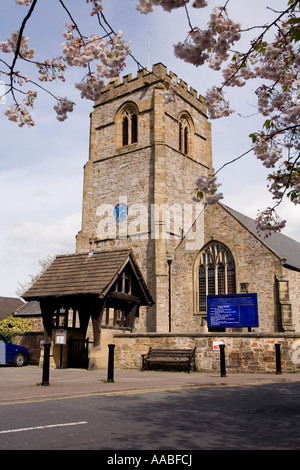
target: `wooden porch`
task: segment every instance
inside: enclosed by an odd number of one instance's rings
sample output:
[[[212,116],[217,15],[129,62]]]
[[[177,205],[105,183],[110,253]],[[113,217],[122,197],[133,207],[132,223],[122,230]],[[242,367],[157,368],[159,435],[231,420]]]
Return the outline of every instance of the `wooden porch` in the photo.
[[[152,306],[154,302],[131,251],[96,252],[57,256],[51,265],[23,296],[24,300],[29,301],[35,300],[39,302],[43,321],[46,342],[53,342],[54,332],[63,330],[67,332],[68,339],[85,339],[89,323],[91,319],[93,330],[93,348],[99,348],[101,341],[101,325],[108,325],[128,331],[132,331],[141,306]]]

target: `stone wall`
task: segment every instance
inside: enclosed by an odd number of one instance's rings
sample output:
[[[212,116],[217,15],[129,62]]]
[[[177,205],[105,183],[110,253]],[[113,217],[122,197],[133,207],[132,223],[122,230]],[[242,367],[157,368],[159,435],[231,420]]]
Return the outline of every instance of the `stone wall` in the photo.
[[[223,205],[215,204],[206,208],[204,214],[204,231],[200,246],[195,250],[187,249],[188,241],[184,239],[176,248],[172,266],[172,332],[196,332],[207,331],[206,312],[199,312],[198,287],[199,278],[198,274],[200,254],[200,249],[209,242],[214,241],[222,243],[230,250],[235,262],[236,292],[241,292],[240,287],[242,283],[246,283],[248,287],[248,292],[257,293],[258,299],[259,327],[253,330],[257,332],[267,332],[288,331],[281,328],[278,309],[276,279],[282,277],[282,268],[280,259],[259,239],[230,214]]]
[[[141,334],[114,334],[112,341],[115,345],[115,367],[141,369],[141,355],[147,353],[150,346],[154,348],[196,348],[196,367],[199,372],[218,372],[220,368],[220,355],[219,350],[213,350],[214,343],[221,342],[225,344],[225,362],[227,371],[233,373],[276,373],[276,343],[280,344],[282,373],[287,372],[295,372],[300,370],[300,335],[289,333],[278,334],[248,333],[217,333],[181,334],[161,334],[157,333]]]
[[[29,364],[38,365],[40,360],[40,354],[41,350],[40,345],[40,341],[44,339],[44,331],[36,331],[34,332],[30,332],[18,333],[14,339],[14,343],[22,346],[27,348],[29,352],[30,356]]]

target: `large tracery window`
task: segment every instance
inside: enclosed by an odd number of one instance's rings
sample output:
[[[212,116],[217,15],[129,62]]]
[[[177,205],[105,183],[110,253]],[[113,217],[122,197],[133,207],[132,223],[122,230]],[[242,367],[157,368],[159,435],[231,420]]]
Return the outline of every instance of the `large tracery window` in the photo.
[[[203,312],[206,311],[206,301],[207,295],[234,294],[235,292],[235,267],[233,258],[231,253],[223,244],[216,242],[212,242],[206,247],[200,255],[199,272],[199,310]]]
[[[135,143],[138,141],[138,123],[137,114],[134,108],[132,107],[127,107],[123,113],[122,122],[122,145],[125,146],[130,144]]]

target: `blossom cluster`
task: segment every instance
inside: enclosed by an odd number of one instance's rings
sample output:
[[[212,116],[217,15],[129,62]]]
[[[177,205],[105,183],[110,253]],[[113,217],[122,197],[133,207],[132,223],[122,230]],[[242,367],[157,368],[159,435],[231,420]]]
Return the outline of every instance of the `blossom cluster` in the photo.
[[[115,37],[105,42],[102,37],[94,35],[87,38],[76,36],[74,36],[75,29],[74,25],[69,25],[68,29],[62,35],[68,40],[62,44],[62,50],[66,61],[69,66],[80,66],[85,67],[94,60],[99,60],[106,67],[104,76],[108,76],[112,77],[118,75],[120,70],[124,67],[126,58],[130,51],[130,42],[126,44],[124,41],[122,31],[118,31]]]
[[[259,234],[264,233],[264,237],[266,238],[273,233],[279,232],[284,228],[286,224],[286,220],[281,220],[276,213],[274,208],[269,207],[261,212],[259,212],[255,221],[256,227]]]
[[[172,77],[171,81],[166,79],[164,82],[164,91],[159,93],[163,96],[163,103],[167,104],[171,102],[175,101],[175,95],[176,91],[178,88],[178,82],[176,78],[174,77]]]
[[[27,95],[26,98],[23,99],[23,102],[25,106],[33,108],[33,105],[34,101],[37,97],[37,93],[38,92],[29,90],[26,95]]]
[[[81,91],[81,98],[85,98],[87,99],[96,101],[100,99],[102,90],[103,90],[105,86],[104,84],[104,80],[100,78],[97,74],[93,73],[89,73],[84,77],[80,83],[75,83],[75,87]]]
[[[62,45],[63,56],[57,58],[38,61],[30,60],[34,58],[35,51],[28,46],[29,37],[20,37],[20,33],[16,31],[12,33],[11,37],[0,43],[0,52],[15,54],[15,59],[22,59],[29,60],[36,65],[38,70],[38,79],[42,82],[51,82],[57,79],[65,81],[64,72],[68,66],[74,66],[88,68],[88,71],[80,82],[74,85],[81,91],[81,97],[93,100],[99,99],[101,92],[105,86],[104,79],[117,78],[126,64],[125,60],[130,52],[130,43],[125,43],[122,31],[115,33],[111,30],[109,37],[106,41],[98,35],[92,35],[88,37],[83,36],[76,25],[71,24],[63,34],[66,40]],[[5,113],[9,120],[16,122],[21,126],[26,125],[35,125],[26,107],[32,107],[37,94],[31,91],[25,92],[18,89],[17,85],[21,86],[25,83],[33,82],[16,71],[12,69],[7,74],[10,78],[10,88],[16,105],[10,107]],[[67,118],[67,114],[73,110],[74,103],[66,98],[57,98],[57,103],[54,107],[59,121],[63,121]],[[86,0],[86,4],[92,4],[92,16],[102,12],[103,7],[100,0]],[[22,104],[19,104],[16,98],[15,90],[27,95]],[[15,0],[18,5],[30,6],[32,0]],[[90,69],[93,61],[97,61],[95,73]]]
[[[11,33],[11,37],[0,43],[0,50],[5,53],[11,53],[11,52],[15,53],[17,49],[17,46],[19,38],[19,31],[15,31]],[[35,53],[34,49],[28,47],[28,43],[29,39],[28,37],[22,37],[20,43],[19,50],[19,54],[22,58],[29,59],[33,58]]]
[[[54,110],[55,110],[57,114],[57,119],[60,121],[64,121],[66,118],[67,120],[67,112],[72,112],[74,107],[74,105],[75,103],[71,101],[66,98],[58,98],[58,104],[54,106]]]
[[[190,0],[138,0],[137,7],[136,5],[137,10],[144,14],[147,14],[153,11],[153,6],[160,6],[166,11],[170,12],[172,9],[179,8],[186,5],[189,1]]]
[[[99,61],[96,66],[97,73],[89,71],[85,76],[80,83],[74,84],[81,92],[81,97],[93,100],[99,99],[101,91],[104,87],[104,78],[110,79],[118,77],[120,73],[126,65],[126,58],[130,52],[130,42],[125,44],[122,31],[118,31],[116,35],[111,39],[104,41],[103,38],[95,35],[85,38],[73,35],[76,31],[74,25],[70,25],[63,34],[67,41],[62,44],[62,50],[66,61],[69,66],[77,66],[88,67],[91,62],[95,61]]]
[[[137,7],[136,5],[137,10],[144,14],[147,14],[153,11],[153,6],[160,6],[166,11],[170,12],[175,9],[182,7],[188,4],[190,0],[138,0]],[[198,8],[202,8],[207,6],[206,0],[194,0],[191,7]]]
[[[15,104],[15,105],[9,107],[4,113],[10,121],[17,122],[18,122],[19,127],[22,127],[26,125],[29,127],[34,126],[35,124],[30,113],[29,113],[25,107],[19,104]]]
[[[268,179],[271,183],[269,190],[273,194],[273,198],[277,200],[281,200],[283,196],[286,192],[291,201],[295,204],[300,204],[300,163],[299,159],[300,157],[300,153],[297,161],[293,161],[285,160],[283,164],[277,171],[269,175]]]
[[[229,102],[225,99],[223,91],[219,87],[213,86],[209,91],[208,89],[205,96],[206,100],[206,106],[209,113],[211,119],[217,119],[215,118],[225,117],[234,112],[230,107]]]
[[[223,199],[223,194],[216,191],[220,185],[217,181],[216,176],[210,177],[206,177],[198,176],[195,182],[196,188],[195,190],[196,196],[192,199],[197,202],[201,202],[205,205],[213,204],[217,202],[221,199]]]
[[[197,27],[191,30],[187,38],[183,43],[179,42],[174,48],[175,56],[184,60],[196,66],[202,65],[207,61],[210,67],[216,70],[220,69],[221,63],[229,57],[229,52],[230,48],[235,42],[239,40],[241,36],[239,23],[235,23],[225,14],[226,10],[220,6],[212,10],[208,24],[208,29],[202,30]]]
[[[22,5],[29,6],[31,4],[32,0],[15,0],[18,5]]]
[[[253,147],[254,152],[258,159],[262,160],[263,164],[267,168],[274,168],[276,163],[282,158],[282,148],[278,146],[276,140],[271,139],[263,133],[258,134]]]
[[[102,11],[103,10],[103,6],[101,4],[101,0],[86,0],[86,3],[90,3],[89,2],[93,3],[94,8],[91,13],[91,17],[92,16]]]
[[[64,61],[60,58],[55,58],[53,59],[48,59],[42,62],[37,62],[36,64],[38,68],[39,72],[39,80],[43,82],[50,82],[58,78],[62,80],[64,82],[65,80],[63,72],[65,71],[66,67]]]

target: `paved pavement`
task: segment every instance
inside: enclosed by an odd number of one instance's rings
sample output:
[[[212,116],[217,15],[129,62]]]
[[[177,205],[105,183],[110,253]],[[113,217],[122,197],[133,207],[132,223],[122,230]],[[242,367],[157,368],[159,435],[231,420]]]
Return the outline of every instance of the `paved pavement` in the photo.
[[[0,366],[0,405],[11,403],[90,395],[106,395],[140,393],[156,391],[218,386],[227,386],[252,385],[281,382],[300,382],[300,373],[278,374],[259,374],[227,373],[225,378],[216,373],[146,371],[123,369],[114,369],[114,382],[107,382],[107,370],[63,369],[50,369],[49,378],[49,385],[41,385],[43,370],[37,366],[27,366],[20,368],[9,366]]]

